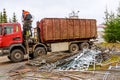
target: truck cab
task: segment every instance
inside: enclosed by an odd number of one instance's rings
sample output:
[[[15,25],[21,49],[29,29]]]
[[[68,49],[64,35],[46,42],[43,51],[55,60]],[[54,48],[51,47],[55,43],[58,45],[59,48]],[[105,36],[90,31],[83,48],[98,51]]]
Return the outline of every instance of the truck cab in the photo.
[[[25,51],[24,48],[23,44],[22,46],[23,42],[22,33],[21,27],[19,23],[1,23],[0,26],[0,56],[8,55],[8,58],[13,61],[18,62],[16,61],[21,61],[23,57],[23,56],[20,55],[19,52],[23,54],[22,50]],[[20,48],[21,50],[21,51],[16,49]],[[16,58],[17,59],[14,58],[15,56]],[[14,54],[11,54],[12,53]],[[15,54],[16,53],[18,54]]]
[[[22,31],[19,23],[3,23],[1,24],[0,25],[0,48],[8,47],[12,45],[13,44],[19,44],[23,42],[22,33]]]
[[[46,49],[44,48],[45,46],[44,44],[37,42],[35,42],[34,38],[31,38],[27,41],[24,39],[23,40],[23,36],[21,26],[19,23],[1,23],[0,26],[0,56],[4,56],[7,55],[9,59],[13,62],[19,62],[23,60],[24,59],[24,55],[28,53],[30,53],[29,56],[29,57],[33,58],[41,55],[42,52],[43,54],[46,53]],[[28,41],[28,46],[26,46],[26,41],[27,43]]]

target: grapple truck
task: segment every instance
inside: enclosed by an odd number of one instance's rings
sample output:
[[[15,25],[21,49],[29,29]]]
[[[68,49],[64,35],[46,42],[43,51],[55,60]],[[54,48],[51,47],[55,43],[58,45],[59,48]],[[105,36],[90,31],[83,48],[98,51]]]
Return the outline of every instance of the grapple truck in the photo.
[[[27,51],[28,50],[29,54],[30,57],[33,58],[46,54],[47,54],[47,52],[67,51],[68,50],[71,52],[76,52],[83,48],[87,48],[90,47],[91,43],[90,39],[94,39],[97,37],[97,33],[96,20],[94,19],[79,19],[61,18],[45,18],[38,22],[37,21],[36,27],[34,31],[34,37],[28,39],[28,45],[30,47],[26,47],[25,40],[23,37],[22,31],[20,23],[1,23],[0,26],[0,56],[4,56],[4,55],[8,56],[9,59],[14,62],[19,62],[23,60],[25,54],[28,54]],[[30,48],[28,49],[26,48]]]

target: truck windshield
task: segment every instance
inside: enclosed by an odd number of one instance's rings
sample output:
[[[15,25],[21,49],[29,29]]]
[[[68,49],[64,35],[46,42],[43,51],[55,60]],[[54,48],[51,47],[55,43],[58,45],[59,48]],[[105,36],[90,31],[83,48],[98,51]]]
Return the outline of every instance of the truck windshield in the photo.
[[[0,26],[0,35],[2,35],[2,26]]]

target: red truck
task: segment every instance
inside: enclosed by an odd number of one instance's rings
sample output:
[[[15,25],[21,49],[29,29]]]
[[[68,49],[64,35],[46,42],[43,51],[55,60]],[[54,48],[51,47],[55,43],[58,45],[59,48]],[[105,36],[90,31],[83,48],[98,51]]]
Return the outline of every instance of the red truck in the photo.
[[[29,56],[33,58],[36,57],[46,54],[50,51],[50,52],[63,51],[69,50],[71,52],[76,52],[80,50],[81,48],[85,47],[89,47],[91,43],[90,40],[91,39],[93,39],[97,37],[97,33],[96,20],[94,19],[78,19],[60,18],[45,18],[38,22],[37,23],[34,34],[34,38],[30,38],[28,41],[29,47]],[[14,62],[18,62],[23,60],[24,59],[24,55],[27,54],[27,48],[25,44],[25,40],[23,38],[21,26],[19,23],[1,23],[0,26],[0,56],[7,55],[10,60]]]

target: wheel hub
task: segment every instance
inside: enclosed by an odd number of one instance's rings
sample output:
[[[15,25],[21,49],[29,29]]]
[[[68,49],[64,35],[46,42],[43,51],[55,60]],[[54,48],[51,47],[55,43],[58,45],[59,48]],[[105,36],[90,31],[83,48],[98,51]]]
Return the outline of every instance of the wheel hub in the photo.
[[[74,52],[76,49],[75,45],[72,49]]]
[[[39,50],[38,52],[38,56],[39,55],[43,54],[42,50]]]
[[[16,53],[15,56],[16,59],[20,59],[21,57],[20,53]]]

